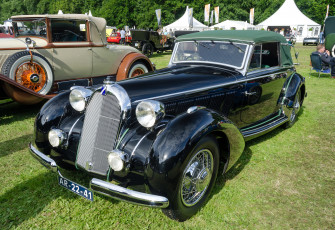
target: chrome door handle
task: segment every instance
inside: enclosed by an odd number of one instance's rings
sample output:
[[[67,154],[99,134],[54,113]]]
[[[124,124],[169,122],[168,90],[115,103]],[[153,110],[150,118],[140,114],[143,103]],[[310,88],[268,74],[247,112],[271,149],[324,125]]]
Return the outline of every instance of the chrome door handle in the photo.
[[[246,91],[244,92],[245,96],[249,96],[254,95],[258,92],[250,92]]]

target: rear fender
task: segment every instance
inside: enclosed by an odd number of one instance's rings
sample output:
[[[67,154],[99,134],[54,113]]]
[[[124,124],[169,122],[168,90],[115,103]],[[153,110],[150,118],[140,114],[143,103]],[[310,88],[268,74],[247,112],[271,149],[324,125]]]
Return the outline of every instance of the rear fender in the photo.
[[[149,186],[152,191],[161,194],[167,194],[173,192],[180,177],[183,169],[187,163],[188,156],[200,139],[207,135],[214,135],[217,137],[223,135],[227,137],[229,144],[229,161],[228,168],[230,168],[237,160],[243,151],[245,145],[243,137],[238,129],[230,120],[214,111],[207,109],[201,109],[194,112],[188,113],[184,113],[171,120],[165,128],[157,137],[152,146],[147,167],[145,173],[147,177]]]

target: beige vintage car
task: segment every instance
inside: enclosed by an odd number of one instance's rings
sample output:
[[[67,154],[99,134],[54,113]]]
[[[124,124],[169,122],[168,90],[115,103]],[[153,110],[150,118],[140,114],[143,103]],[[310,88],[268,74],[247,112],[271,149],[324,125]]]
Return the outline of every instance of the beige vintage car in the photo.
[[[12,20],[16,38],[0,39],[0,67],[1,71],[0,80],[0,98],[11,98],[23,104],[31,104],[39,102],[44,98],[49,98],[61,91],[68,89],[74,85],[86,86],[100,84],[108,76],[112,76],[116,81],[142,74],[153,70],[154,68],[150,60],[136,49],[128,46],[112,45],[107,45],[106,36],[106,23],[105,19],[86,15],[72,14],[65,14],[61,15],[37,15],[13,16]]]

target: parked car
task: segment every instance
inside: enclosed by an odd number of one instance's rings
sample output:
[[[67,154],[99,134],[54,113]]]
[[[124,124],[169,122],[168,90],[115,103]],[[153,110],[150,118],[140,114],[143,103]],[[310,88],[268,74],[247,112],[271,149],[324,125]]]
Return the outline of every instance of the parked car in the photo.
[[[325,48],[330,51],[332,57],[335,57],[335,16],[330,16],[326,18],[324,28],[324,32],[323,34],[325,42]]]
[[[121,38],[121,34],[118,32],[114,33],[111,33],[109,37],[107,38],[107,42],[112,43],[120,44]],[[126,44],[130,44],[132,40],[132,37],[130,36],[126,36],[125,38],[125,42]]]
[[[304,46],[307,45],[317,45],[318,43],[318,37],[305,37],[303,40],[303,44]]]
[[[178,37],[168,68],[118,82],[114,82],[107,79],[102,86],[90,87],[73,87],[71,91],[60,94],[45,104],[37,116],[35,123],[35,140],[30,146],[31,154],[45,166],[58,174],[60,185],[89,200],[94,200],[93,193],[107,196],[145,206],[162,208],[163,212],[170,218],[183,221],[195,214],[205,203],[214,185],[217,175],[224,173],[234,165],[244,150],[245,142],[268,132],[280,126],[290,127],[295,123],[306,94],[305,78],[295,71],[290,53],[290,49],[284,37],[277,33],[265,31],[221,31],[200,32]],[[93,177],[87,188],[62,176],[61,169],[70,165]],[[220,161],[223,167],[219,168]]]
[[[173,38],[166,35],[160,35],[158,32],[154,31],[132,30],[131,33],[132,41],[131,45],[136,48],[149,57],[154,53],[152,52],[162,52],[168,50],[172,50],[174,45],[174,40]]]
[[[41,98],[36,97],[33,92],[43,95],[51,95],[67,89],[74,85],[78,85],[87,86],[101,83],[107,75],[111,75],[114,79],[119,80],[148,72],[153,70],[153,66],[148,58],[137,50],[131,47],[111,45],[107,45],[105,34],[106,27],[106,23],[105,19],[86,15],[65,14],[61,15],[35,15],[13,16],[12,21],[16,38],[10,39],[3,39],[0,43],[0,66],[1,70],[0,83],[6,95],[11,98],[21,103],[30,104],[40,100]],[[28,89],[21,90],[19,85],[23,86]],[[11,81],[7,81],[8,77]]]

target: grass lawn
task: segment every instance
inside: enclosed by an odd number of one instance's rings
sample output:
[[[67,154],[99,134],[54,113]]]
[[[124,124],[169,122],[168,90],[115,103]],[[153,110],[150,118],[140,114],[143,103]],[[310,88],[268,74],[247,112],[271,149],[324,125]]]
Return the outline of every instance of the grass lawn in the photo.
[[[0,229],[132,229],[326,229],[335,229],[335,143],[335,102],[334,98],[335,80],[324,74],[318,79],[316,74],[309,78],[309,54],[316,48],[297,45],[296,49],[300,52],[298,72],[305,76],[308,94],[296,123],[292,128],[285,130],[280,128],[247,143],[241,158],[227,174],[219,176],[211,197],[207,204],[191,220],[181,223],[170,220],[159,210],[130,204],[96,195],[94,202],[89,202],[58,185],[56,175],[48,171],[29,155],[27,145],[32,140],[34,118],[41,105],[33,106],[23,106],[13,103],[0,106]],[[168,63],[171,53],[154,54],[151,59],[159,69],[165,67]],[[85,177],[80,176],[78,182],[85,184]]]

